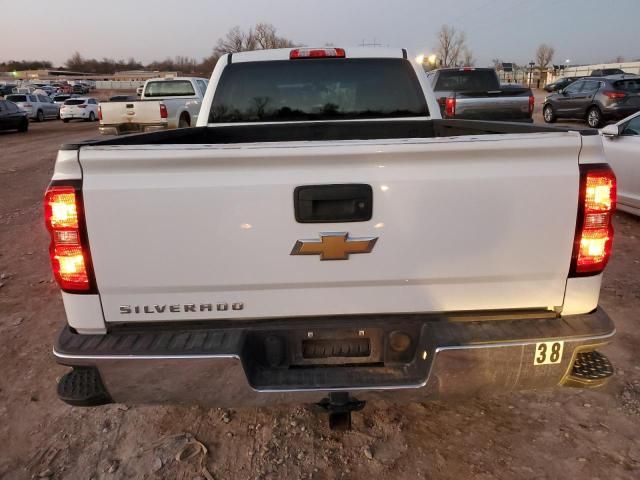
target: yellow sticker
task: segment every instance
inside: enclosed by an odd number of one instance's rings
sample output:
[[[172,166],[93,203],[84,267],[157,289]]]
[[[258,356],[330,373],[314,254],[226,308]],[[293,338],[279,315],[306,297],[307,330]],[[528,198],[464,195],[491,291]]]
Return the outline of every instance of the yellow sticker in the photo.
[[[561,363],[564,344],[564,341],[553,341],[551,342],[543,342],[537,343],[534,356],[534,365],[557,364]]]

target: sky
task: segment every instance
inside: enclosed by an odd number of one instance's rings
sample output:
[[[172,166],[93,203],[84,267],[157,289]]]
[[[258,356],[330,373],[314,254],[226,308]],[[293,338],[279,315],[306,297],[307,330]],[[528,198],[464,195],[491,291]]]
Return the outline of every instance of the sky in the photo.
[[[465,32],[477,65],[490,65],[493,58],[524,64],[534,60],[536,47],[545,41],[556,49],[553,63],[559,64],[568,59],[574,64],[601,63],[621,55],[629,60],[640,58],[638,35],[640,0],[616,0],[615,4],[602,0],[324,0],[104,0],[100,1],[56,0],[0,0],[0,15],[5,19],[0,28],[0,61],[28,59],[49,60],[59,67],[77,49],[84,57],[125,59],[133,57],[145,63],[179,55],[194,57],[199,60],[209,55],[217,40],[236,24],[245,29],[258,22],[272,23],[281,35],[301,44],[313,46],[331,43],[337,46],[351,46],[374,42],[385,46],[404,47],[414,54],[432,52],[436,44],[436,34],[442,24],[449,24]]]

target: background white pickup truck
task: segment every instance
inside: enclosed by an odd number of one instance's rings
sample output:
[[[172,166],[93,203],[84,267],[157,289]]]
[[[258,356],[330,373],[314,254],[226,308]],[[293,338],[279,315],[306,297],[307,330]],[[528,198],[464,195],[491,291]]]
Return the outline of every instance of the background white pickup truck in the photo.
[[[610,255],[616,183],[596,132],[520,124],[440,119],[439,107],[421,69],[410,63],[404,50],[304,48],[234,54],[222,58],[214,70],[196,128],[129,136],[62,147],[45,201],[54,272],[62,289],[68,321],[53,350],[60,363],[74,367],[58,384],[60,398],[74,405],[93,405],[111,402],[193,403],[230,406],[276,402],[317,402],[342,420],[366,399],[416,400],[561,385],[597,386],[612,374],[611,364],[595,350],[614,334],[613,323],[597,305],[602,273]]]
[[[142,90],[141,101],[105,102],[99,105],[99,130],[101,134],[116,135],[126,133],[143,132],[195,126],[200,108],[207,86],[208,80],[194,77],[178,77],[174,78],[159,78],[147,80]]]

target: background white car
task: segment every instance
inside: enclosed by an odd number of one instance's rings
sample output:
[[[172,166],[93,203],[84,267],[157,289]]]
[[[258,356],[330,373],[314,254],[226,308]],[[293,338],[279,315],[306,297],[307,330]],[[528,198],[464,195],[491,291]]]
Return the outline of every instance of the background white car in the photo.
[[[71,98],[65,101],[60,110],[60,117],[65,123],[70,121],[72,119],[79,119],[91,121],[94,121],[98,119],[98,102],[95,98],[81,97],[77,97],[75,98]]]
[[[604,138],[603,143],[607,160],[612,167],[617,178],[618,209],[636,215],[640,215],[640,112],[628,117],[616,124],[606,126],[601,131]]]

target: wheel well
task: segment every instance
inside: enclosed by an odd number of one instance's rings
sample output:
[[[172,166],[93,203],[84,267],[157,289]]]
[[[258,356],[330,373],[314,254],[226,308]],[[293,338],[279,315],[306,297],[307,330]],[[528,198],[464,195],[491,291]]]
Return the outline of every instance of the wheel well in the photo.
[[[190,125],[190,116],[188,112],[187,111],[183,111],[180,115],[179,119],[186,119],[189,123]]]

